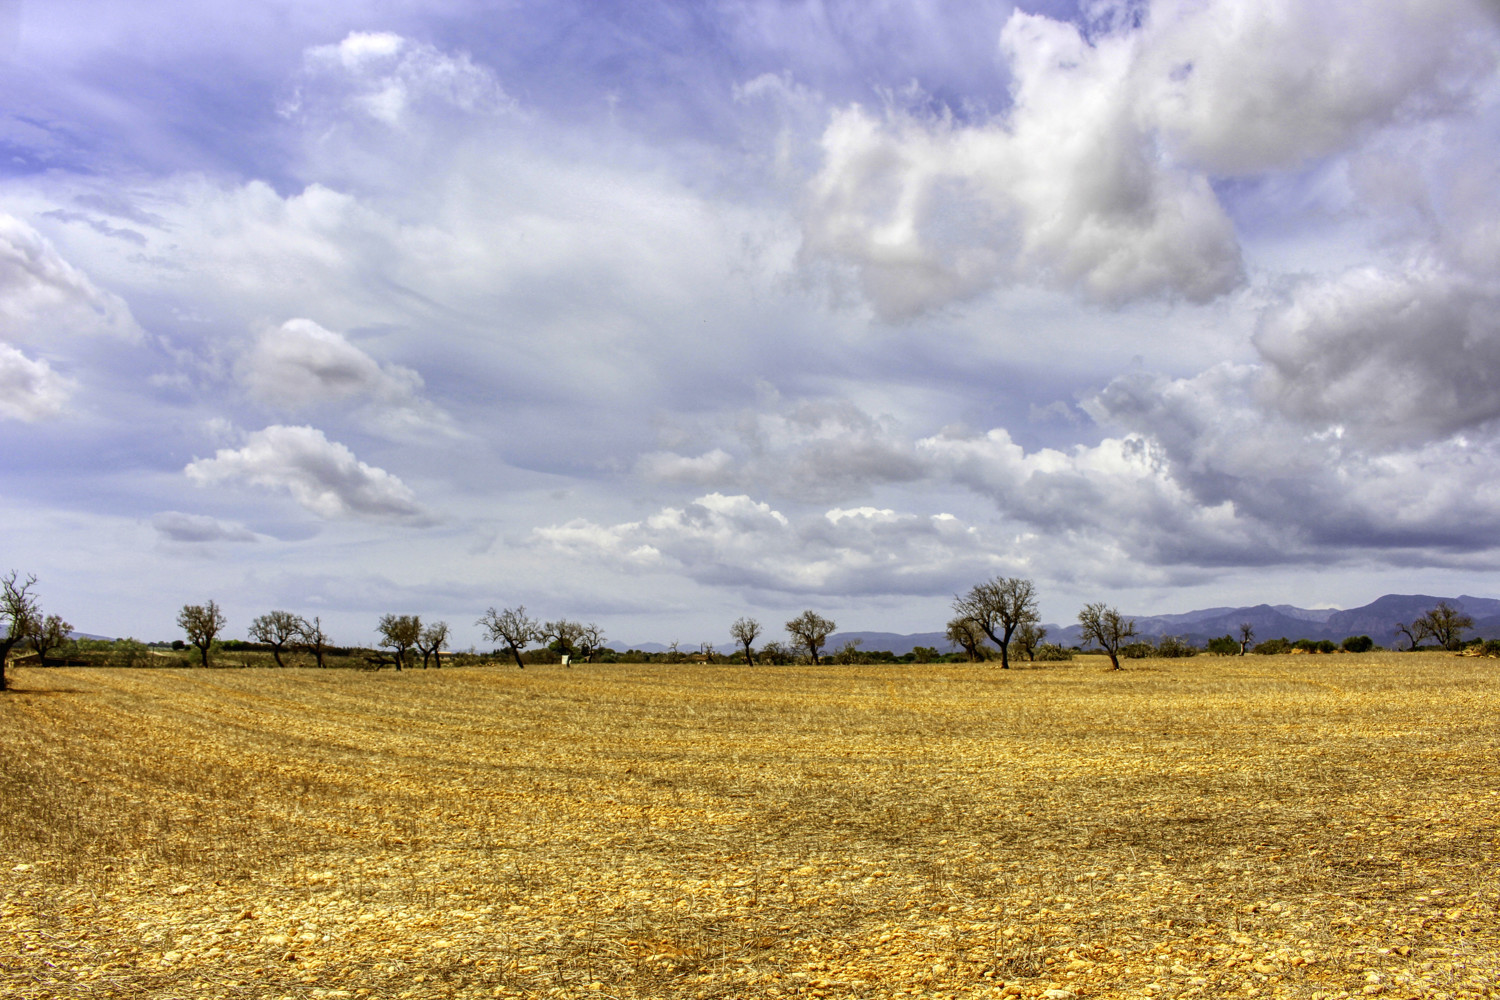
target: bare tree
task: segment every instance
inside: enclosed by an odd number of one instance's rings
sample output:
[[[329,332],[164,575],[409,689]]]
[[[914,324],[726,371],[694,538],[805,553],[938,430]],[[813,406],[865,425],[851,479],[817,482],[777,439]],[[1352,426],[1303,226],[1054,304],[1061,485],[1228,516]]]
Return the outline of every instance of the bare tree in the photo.
[[[327,636],[321,625],[320,617],[316,617],[310,622],[304,619],[301,622],[301,629],[297,637],[297,642],[314,655],[318,668],[324,668],[324,654],[327,642]]]
[[[1415,651],[1424,639],[1432,637],[1432,633],[1424,620],[1425,616],[1414,621],[1411,626],[1398,622],[1395,626],[1393,632],[1398,635],[1404,634],[1411,644],[1407,651]]]
[[[422,656],[423,669],[427,669],[430,657],[436,662],[436,666],[440,668],[440,650],[447,645],[449,636],[449,625],[445,621],[440,621],[423,629],[417,641],[416,645]]]
[[[748,617],[741,617],[734,622],[731,627],[731,636],[743,646],[747,665],[754,665],[752,644],[761,633],[763,627],[756,619]]]
[[[789,650],[778,641],[771,641],[764,644],[761,649],[761,658],[762,662],[774,665],[784,665],[790,662],[793,656],[792,651]]]
[[[580,623],[564,619],[550,621],[542,625],[537,641],[546,643],[551,639],[551,644],[555,644],[564,666],[569,666],[576,645],[583,636],[584,626]]]
[[[583,627],[581,641],[586,651],[586,661],[592,665],[594,658],[598,650],[603,644],[606,638],[603,628],[595,623],[589,623]]]
[[[422,635],[422,624],[419,615],[400,615],[386,614],[380,619],[377,629],[381,637],[379,645],[394,650],[395,668],[401,672],[407,651],[416,646]]]
[[[299,616],[287,611],[275,610],[253,619],[248,634],[251,639],[271,646],[274,660],[278,667],[285,667],[280,654],[286,645],[295,641],[304,631],[307,623]]]
[[[815,665],[820,664],[819,651],[836,627],[835,622],[821,616],[809,609],[785,624],[786,632],[801,646],[807,648]]]
[[[1037,650],[1043,643],[1048,633],[1048,629],[1034,622],[1027,621],[1020,624],[1015,631],[1013,642],[1020,653],[1024,655],[1028,661],[1035,661]]]
[[[36,621],[41,615],[37,597],[32,591],[37,579],[31,574],[22,582],[13,569],[8,575],[0,579],[0,630],[0,668],[0,692],[7,689],[5,664],[12,649],[34,631]]]
[[[987,658],[982,645],[985,637],[984,633],[972,619],[960,615],[950,620],[947,624],[945,635],[949,642],[963,649],[971,662],[984,660]]]
[[[1118,653],[1122,641],[1137,634],[1134,620],[1123,618],[1117,609],[1107,607],[1102,602],[1088,604],[1079,612],[1078,620],[1082,628],[1081,640],[1094,642],[1106,651],[1115,670],[1120,669]]]
[[[953,608],[960,616],[972,619],[1000,650],[1003,670],[1009,668],[1008,647],[1015,630],[1023,623],[1040,621],[1033,582],[1023,578],[997,578],[974,586],[967,595],[955,597]]]
[[[514,658],[518,668],[525,669],[520,654],[522,649],[538,639],[541,623],[527,616],[523,605],[516,608],[499,611],[492,607],[475,623],[485,628],[488,637],[491,642],[504,642]]]
[[[68,640],[73,626],[55,614],[49,614],[43,620],[39,614],[34,621],[28,636],[31,645],[38,655],[40,667],[47,667],[47,652],[62,647]]]
[[[1254,629],[1251,622],[1246,621],[1239,624],[1239,635],[1240,655],[1245,656],[1254,635]]]
[[[227,625],[227,619],[215,602],[211,600],[205,605],[184,605],[177,618],[177,624],[186,634],[190,644],[199,649],[202,667],[208,667],[210,650],[215,640]]]
[[[1460,648],[1463,631],[1474,628],[1473,618],[1452,607],[1445,601],[1440,601],[1437,606],[1419,618],[1414,624],[1414,628],[1419,627],[1438,642],[1442,648],[1451,650]]]

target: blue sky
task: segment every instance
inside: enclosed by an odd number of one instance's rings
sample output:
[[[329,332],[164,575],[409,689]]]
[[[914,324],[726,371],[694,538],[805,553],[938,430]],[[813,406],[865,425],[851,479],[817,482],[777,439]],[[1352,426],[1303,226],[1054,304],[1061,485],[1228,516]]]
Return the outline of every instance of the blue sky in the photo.
[[[339,642],[368,642],[387,611],[450,620],[458,646],[480,641],[472,622],[489,605],[600,622],[613,641],[720,641],[742,613],[775,625],[812,606],[853,630],[940,629],[953,593],[996,574],[1033,577],[1050,621],[1098,599],[1141,614],[1264,601],[1353,607],[1387,591],[1493,594],[1500,564],[1500,155],[1500,17],[1484,2],[1175,0],[1057,4],[733,2],[703,3],[9,3],[0,4],[0,410],[2,565],[37,574],[44,603],[86,631],[164,639],[182,603],[219,600],[236,635],[272,607],[321,616]]]

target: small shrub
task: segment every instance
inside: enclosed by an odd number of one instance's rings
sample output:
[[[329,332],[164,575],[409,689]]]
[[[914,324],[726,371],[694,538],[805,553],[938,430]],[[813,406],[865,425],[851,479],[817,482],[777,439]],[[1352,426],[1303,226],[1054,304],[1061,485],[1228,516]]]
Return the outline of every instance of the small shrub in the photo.
[[[1330,640],[1325,639],[1317,642],[1315,646],[1316,651],[1320,653],[1329,654],[1336,652],[1340,648]]]
[[[1198,656],[1199,650],[1184,638],[1175,636],[1163,636],[1157,644],[1156,655],[1165,658],[1180,658]]]
[[[1207,652],[1219,655],[1238,655],[1241,650],[1240,643],[1229,634],[1221,637],[1210,640],[1207,645]]]
[[[1141,641],[1121,646],[1120,651],[1120,656],[1130,659],[1143,659],[1155,655],[1155,649],[1149,641]]]
[[[1374,645],[1373,639],[1366,635],[1347,637],[1341,644],[1343,649],[1348,652],[1355,653],[1360,653],[1369,651]]]
[[[1072,660],[1074,654],[1071,650],[1065,648],[1058,644],[1044,643],[1037,647],[1035,654],[1035,660],[1051,662]]]
[[[1252,652],[1257,654],[1268,655],[1283,654],[1289,652],[1293,647],[1292,643],[1282,637],[1262,642],[1253,647]]]

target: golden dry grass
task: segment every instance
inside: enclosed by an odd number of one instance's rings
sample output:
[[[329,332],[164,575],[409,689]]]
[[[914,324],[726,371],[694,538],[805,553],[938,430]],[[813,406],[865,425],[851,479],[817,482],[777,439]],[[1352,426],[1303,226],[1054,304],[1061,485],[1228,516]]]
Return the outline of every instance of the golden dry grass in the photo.
[[[16,670],[16,691],[0,699],[0,995],[7,997],[717,997],[1062,996],[1493,996],[1500,969],[1500,665],[1435,654],[1137,661],[1113,674],[1096,659],[1003,672],[991,666],[760,668],[632,666],[379,672],[296,670]]]

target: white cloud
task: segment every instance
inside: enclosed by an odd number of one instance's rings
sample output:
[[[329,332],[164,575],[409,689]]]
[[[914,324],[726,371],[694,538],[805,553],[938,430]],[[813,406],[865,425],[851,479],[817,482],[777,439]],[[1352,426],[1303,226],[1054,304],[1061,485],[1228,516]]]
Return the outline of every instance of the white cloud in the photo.
[[[809,185],[803,224],[805,261],[846,266],[881,317],[898,321],[1001,286],[1045,284],[1109,305],[1159,297],[1204,303],[1240,285],[1243,277],[1238,234],[1209,181],[1218,177],[1297,168],[1316,158],[1348,153],[1382,127],[1463,109],[1492,77],[1500,49],[1495,17],[1475,0],[1392,0],[1371,4],[1310,4],[1292,0],[1155,0],[1137,27],[1123,4],[1099,4],[1113,28],[1088,37],[1072,24],[1017,10],[1001,32],[999,48],[1012,73],[1012,106],[994,117],[918,116],[889,107],[878,116],[857,105],[835,111],[821,137],[822,165]]]
[[[1384,0],[1368,3],[1308,3],[1301,0],[1155,0],[1131,82],[1143,114],[1180,160],[1221,176],[1300,166],[1304,161],[1344,151],[1374,129],[1405,119],[1443,113],[1463,107],[1496,64],[1496,18],[1483,0]]]
[[[222,542],[258,542],[256,534],[242,524],[224,521],[205,515],[196,515],[175,511],[157,513],[151,520],[152,526],[163,539],[172,542],[191,544]]]
[[[139,338],[140,331],[123,299],[96,287],[89,277],[62,258],[52,244],[24,222],[0,212],[0,339],[16,342],[51,340],[70,335],[106,334],[131,339]]]
[[[639,460],[635,471],[649,479],[728,489],[754,489],[803,500],[824,501],[862,495],[876,484],[918,480],[924,473],[909,441],[902,440],[889,418],[873,416],[848,400],[833,398],[782,403],[773,392],[766,401],[772,408],[750,408],[717,416],[704,427],[685,430],[674,428],[674,434],[692,439],[708,438],[714,446],[695,456],[666,450],[649,453]]]
[[[430,515],[417,503],[411,490],[396,475],[359,461],[346,446],[329,440],[313,427],[273,425],[249,435],[243,448],[218,450],[214,458],[194,460],[183,470],[197,484],[243,483],[266,489],[288,492],[302,506],[323,518],[362,518],[414,524],[429,523]]]
[[[254,398],[284,411],[295,412],[345,400],[366,402],[365,414],[376,427],[392,431],[434,429],[451,432],[447,417],[419,395],[424,382],[418,372],[397,364],[381,364],[342,335],[300,317],[263,331],[238,365],[238,375]]]
[[[32,360],[10,345],[0,343],[0,417],[30,422],[59,415],[77,387],[76,382],[55,372],[45,360]]]
[[[470,113],[489,113],[514,109],[514,105],[489,70],[475,63],[467,53],[447,54],[431,45],[408,39],[390,32],[355,32],[336,44],[312,47],[305,52],[302,79],[294,96],[283,108],[285,115],[324,115],[348,108],[391,127],[406,124],[414,108],[436,103]]]
[[[710,493],[682,507],[666,507],[644,520],[606,525],[582,519],[535,530],[537,541],[585,560],[604,559],[621,568],[682,574],[701,582],[785,593],[852,593],[879,594],[924,593],[952,587],[967,577],[1018,565],[1003,537],[986,533],[947,514],[920,516],[881,508],[831,509],[820,515],[796,519],[747,496]]]

